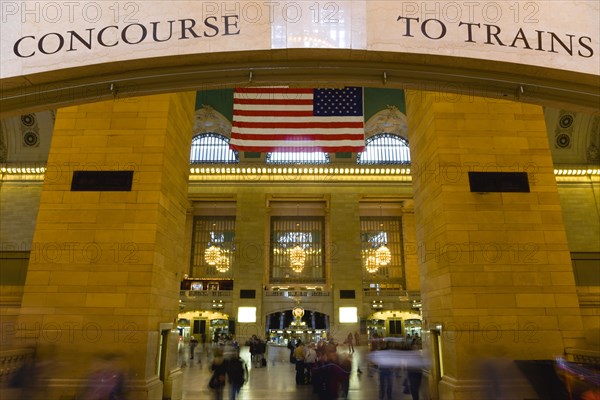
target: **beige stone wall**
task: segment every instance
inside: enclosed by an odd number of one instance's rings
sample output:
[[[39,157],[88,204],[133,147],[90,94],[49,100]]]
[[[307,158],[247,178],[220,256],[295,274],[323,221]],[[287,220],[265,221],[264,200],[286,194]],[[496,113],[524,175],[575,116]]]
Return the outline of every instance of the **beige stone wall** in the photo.
[[[558,190],[568,241],[570,252],[600,252],[600,187],[597,181],[594,185],[591,183],[563,183],[558,185]]]
[[[258,307],[257,314],[259,319],[256,324],[238,326],[238,337],[242,338],[256,330],[260,333],[264,332],[264,321],[261,316],[273,312],[291,308],[294,303],[289,300],[267,304],[261,302],[263,286],[268,283],[268,264],[270,217],[267,207],[267,199],[274,196],[280,199],[291,198],[321,198],[329,204],[329,210],[326,216],[326,239],[328,276],[327,282],[333,290],[331,297],[319,302],[308,304],[306,308],[330,315],[331,328],[340,338],[359,329],[358,324],[337,324],[338,308],[342,306],[357,306],[360,318],[372,313],[368,307],[363,308],[362,285],[363,274],[360,255],[360,246],[359,201],[363,196],[389,198],[411,198],[411,187],[407,184],[377,184],[345,185],[304,184],[300,187],[293,183],[275,183],[268,185],[254,185],[223,183],[217,185],[207,184],[190,184],[190,199],[196,199],[225,197],[230,199],[233,195],[237,202],[236,241],[240,247],[239,263],[234,270],[234,295],[232,308],[224,311],[235,317],[239,306],[253,305]],[[258,301],[239,298],[239,289],[255,289]],[[341,290],[355,290],[356,299],[339,299],[339,292]],[[416,263],[408,264],[406,274],[414,277],[418,275]],[[412,252],[415,261],[416,255],[413,249],[409,248],[404,251],[405,258],[407,253]],[[405,236],[414,238],[414,233]],[[409,222],[408,229],[412,228]]]
[[[93,364],[97,352],[118,352],[127,359],[146,398],[162,398],[162,387],[156,375],[159,333],[175,320],[178,309],[178,291],[182,267],[187,203],[187,185],[191,122],[193,114],[194,93],[185,93],[131,99],[127,101],[108,101],[58,110],[48,165],[71,166],[53,180],[47,176],[44,183],[33,241],[33,248],[49,250],[30,260],[16,337],[23,345],[34,343],[41,352],[51,352],[62,363],[73,363],[71,367],[55,371],[54,378],[82,379]],[[134,170],[132,191],[71,191],[72,170],[112,171],[117,170]]]
[[[42,189],[41,182],[2,182],[0,186],[0,251],[30,251]]]
[[[262,189],[250,189],[237,194],[236,225],[236,240],[239,244],[239,264],[233,269],[234,287],[232,313],[232,317],[237,318],[237,308],[247,306],[256,307],[257,324],[238,324],[236,334],[241,339],[250,337],[254,334],[263,337],[265,320],[261,317],[265,314],[261,298],[265,281],[263,276],[266,270],[265,260],[269,250],[268,243],[268,234],[269,218],[266,207],[266,199],[261,195]],[[240,299],[240,289],[256,290],[257,299]]]
[[[0,188],[0,241],[3,251],[30,251],[41,194],[41,182],[29,182],[4,182]],[[600,252],[600,198],[598,185],[584,184],[573,184],[558,182],[558,189],[563,217],[569,245],[569,251],[574,252]],[[405,238],[406,242],[412,245],[406,250],[410,251],[405,257],[413,258],[416,263],[416,244],[414,239]],[[418,290],[418,279],[411,277],[407,290]],[[405,227],[415,223],[410,221],[410,217],[408,213],[404,219]],[[188,241],[185,253],[187,257],[190,250]]]
[[[236,285],[234,293],[234,307],[227,312],[236,317],[236,307],[258,303],[258,316],[284,308],[285,304],[267,305],[247,299],[239,301],[239,289],[255,289],[259,295],[265,282],[262,274],[266,271],[268,259],[268,214],[266,210],[266,196],[273,193],[291,195],[298,191],[297,186],[280,184],[267,187],[260,185],[219,185],[211,186],[191,184],[189,188],[191,198],[198,196],[204,197],[213,195],[237,198],[238,230],[238,239],[243,245],[239,268],[234,270]],[[357,202],[361,196],[370,194],[383,196],[396,195],[412,197],[412,189],[405,184],[375,187],[366,184],[355,188],[330,186],[306,186],[302,188],[303,192],[312,195],[331,194],[334,212],[329,217],[342,222],[329,229],[329,243],[337,243],[329,248],[332,252],[331,266],[334,273],[333,287],[357,290],[358,303],[362,306],[360,286],[361,281],[360,268],[350,270],[355,273],[348,275],[345,268],[350,265],[359,266],[361,261],[354,256],[336,251],[341,244],[352,246],[352,236],[347,232],[357,232],[356,224]],[[570,250],[597,251],[594,246],[598,242],[592,238],[598,223],[594,218],[587,218],[595,209],[593,192],[586,186],[558,182],[558,186]],[[32,237],[34,225],[21,223],[35,218],[39,205],[40,182],[5,182],[0,188],[4,200],[1,204],[2,220],[0,227],[4,233]],[[418,262],[422,248],[417,240],[413,209],[409,207],[404,210],[403,219],[407,291],[420,291]],[[583,316],[587,341],[595,344],[597,325],[597,312],[587,309]],[[189,256],[191,249],[191,213],[188,222],[181,273],[185,273],[189,266]],[[331,303],[320,305],[316,309],[331,316],[340,304],[338,291]],[[262,332],[264,321],[260,320],[255,326],[240,327],[240,334],[250,334]],[[5,317],[18,315],[18,309],[7,305]],[[361,309],[358,315],[368,315],[369,309]],[[42,255],[41,250],[33,254],[34,258]],[[51,250],[46,248],[44,254]],[[579,228],[586,225],[586,229]]]
[[[403,234],[404,254],[406,278],[406,290],[411,291],[420,291],[420,276],[418,263],[419,245],[416,236],[416,230],[413,204],[411,201],[410,204],[403,209],[403,217],[402,221],[403,225]]]
[[[543,113],[540,107],[473,97],[451,98],[439,93],[407,92],[407,123],[413,127],[410,135],[417,239],[425,248],[420,264],[424,325],[429,328],[441,327],[442,339],[441,356],[446,371],[439,386],[441,398],[464,399],[480,399],[484,383],[477,384],[479,360],[486,357],[505,357],[515,359],[552,359],[566,348],[583,345],[583,328],[567,242],[548,143]],[[504,192],[474,193],[469,188],[468,171],[490,171],[491,165],[496,172],[528,172],[531,193],[510,193]]]

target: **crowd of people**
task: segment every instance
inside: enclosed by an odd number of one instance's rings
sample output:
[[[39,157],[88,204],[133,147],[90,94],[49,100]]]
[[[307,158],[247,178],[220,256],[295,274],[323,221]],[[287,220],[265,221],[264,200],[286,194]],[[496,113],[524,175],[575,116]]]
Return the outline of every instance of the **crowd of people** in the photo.
[[[345,399],[348,395],[350,376],[352,369],[352,360],[350,354],[342,353],[338,353],[337,349],[338,345],[334,340],[322,340],[317,343],[313,342],[305,344],[300,340],[290,340],[287,345],[290,350],[290,362],[295,363],[296,379],[296,385],[312,385],[314,393],[318,396],[319,400],[332,400],[341,397]]]
[[[239,347],[235,347],[235,353],[226,358],[222,347],[216,347],[214,350],[214,356],[210,368],[212,372],[209,382],[209,388],[213,391],[215,400],[222,400],[226,383],[230,384],[229,395],[229,399],[234,400],[238,395],[242,387],[248,381],[248,370],[247,365],[244,360],[240,357],[239,351]]]
[[[305,386],[304,393],[313,392],[312,399],[327,400],[348,399],[351,373],[362,374],[360,365],[353,370],[353,360],[365,362],[363,357],[354,356],[354,344],[359,345],[360,340],[349,333],[341,346],[332,338],[306,343],[292,338],[288,341],[289,359],[294,366],[296,386]],[[422,371],[429,368],[421,353],[421,339],[418,334],[401,337],[380,337],[373,333],[368,343],[367,370],[369,376],[378,380],[378,400],[390,400],[401,391],[414,400],[419,400],[422,381]],[[184,346],[188,350],[184,354],[186,361],[201,363],[204,357],[203,369],[210,371],[210,379],[208,385],[216,400],[222,400],[227,386],[228,400],[235,400],[249,377],[248,365],[240,355],[240,346],[232,335],[220,334],[213,343],[204,343],[204,337],[197,341],[192,335]],[[109,353],[98,353],[90,362],[81,385],[77,390],[76,397],[83,400],[118,400],[132,398],[127,380],[128,362],[125,354]],[[41,357],[34,351],[12,375],[7,383],[9,390],[3,398],[42,400],[45,396],[48,373],[56,367],[48,351]],[[563,392],[568,392],[574,400],[600,400],[598,372],[593,368],[559,359],[554,363],[558,376],[548,376],[548,382],[553,380]],[[506,371],[513,360],[483,359],[478,367],[482,374],[481,378],[489,387],[486,399],[512,398],[508,388],[503,385],[504,379],[511,379]],[[266,342],[254,335],[246,344],[252,360],[252,369],[265,367]],[[540,363],[529,364],[532,369]],[[283,352],[287,358],[286,349],[282,347]],[[401,383],[402,387],[393,388]]]
[[[422,371],[426,366],[420,350],[422,346],[421,338],[417,335],[409,335],[399,338],[383,338],[376,334],[371,338],[368,371],[369,376],[373,376],[376,370],[379,376],[379,400],[392,400],[393,382],[395,376],[403,376],[403,393],[410,394],[413,400],[419,400],[419,395],[422,378]]]
[[[315,342],[304,342],[298,339],[290,338],[287,344],[289,351],[289,361],[294,365],[296,386],[304,385],[311,386],[315,399],[326,400],[348,399],[353,362],[353,354],[360,341],[358,334],[349,333],[341,346],[331,336]],[[394,377],[403,376],[404,393],[411,393],[413,400],[418,400],[422,376],[421,371],[424,366],[420,354],[421,338],[417,335],[400,338],[383,338],[374,333],[369,341],[369,353],[367,367],[368,375],[372,377],[377,374],[379,378],[379,400],[391,400]],[[202,354],[195,354],[198,347],[206,349],[207,366],[211,373],[209,384],[215,400],[222,400],[227,386],[230,400],[235,400],[244,384],[249,378],[248,367],[240,354],[240,346],[232,335],[219,335],[216,342],[205,345],[190,337],[188,361],[201,363]],[[254,334],[246,343],[250,356],[250,364],[253,369],[266,367],[267,342]],[[356,374],[363,374],[359,365],[356,369]]]

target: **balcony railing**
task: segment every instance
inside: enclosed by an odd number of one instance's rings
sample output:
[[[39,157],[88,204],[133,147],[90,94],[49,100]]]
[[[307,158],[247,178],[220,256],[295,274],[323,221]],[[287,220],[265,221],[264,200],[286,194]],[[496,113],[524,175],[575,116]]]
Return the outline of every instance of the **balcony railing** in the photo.
[[[15,349],[13,350],[8,350],[0,352],[0,387],[6,387],[16,372],[28,361],[32,360],[33,354],[33,349]]]
[[[600,365],[600,351],[595,350],[583,349],[570,348],[566,348],[565,352],[567,359],[573,362],[580,363],[592,364],[596,365]]]
[[[363,294],[365,298],[379,298],[383,297],[390,298],[392,297],[400,300],[407,301],[410,299],[409,293],[405,290],[399,289],[386,289],[380,288],[382,289],[367,288],[369,289],[363,289]]]
[[[211,290],[180,290],[180,297],[197,298],[232,297],[233,291],[229,290],[215,290],[217,291]]]
[[[312,290],[302,291],[290,291],[282,290],[280,291],[265,291],[264,293],[266,297],[313,297],[315,298],[330,297],[331,293],[330,291],[316,291]]]

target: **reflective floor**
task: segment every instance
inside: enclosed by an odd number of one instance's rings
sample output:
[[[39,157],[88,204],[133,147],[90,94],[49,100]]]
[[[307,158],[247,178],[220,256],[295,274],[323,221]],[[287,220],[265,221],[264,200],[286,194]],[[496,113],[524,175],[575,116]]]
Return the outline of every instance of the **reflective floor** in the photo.
[[[247,363],[249,368],[249,380],[243,387],[237,399],[242,400],[317,400],[318,396],[314,394],[310,385],[297,386],[295,382],[295,366],[287,361],[276,361],[263,368],[251,368],[250,355],[247,347],[242,347],[240,353]],[[367,368],[367,347],[359,346],[352,355],[353,362],[348,399],[353,400],[379,400],[379,380],[376,370],[370,378]],[[182,369],[184,373],[183,400],[213,399],[214,395],[208,387],[208,382],[211,374],[209,370],[210,362],[208,355],[204,352],[199,365],[197,360],[192,364],[188,363]],[[392,400],[412,400],[411,394],[403,394],[403,383],[405,378],[400,372],[393,380],[393,391]],[[427,385],[424,378],[418,399],[423,400],[429,399],[427,392]],[[225,386],[224,399],[229,399],[229,387]],[[338,352],[348,354],[348,350],[340,348]],[[357,368],[361,368],[362,374],[357,374]]]

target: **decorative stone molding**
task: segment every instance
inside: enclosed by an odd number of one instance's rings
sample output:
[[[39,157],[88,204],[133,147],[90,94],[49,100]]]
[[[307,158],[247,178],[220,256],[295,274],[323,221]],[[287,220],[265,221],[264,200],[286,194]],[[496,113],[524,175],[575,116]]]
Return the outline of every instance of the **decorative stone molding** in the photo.
[[[232,126],[230,121],[224,116],[209,105],[204,105],[196,111],[194,117],[193,136],[206,133],[216,133],[224,136],[230,138]]]
[[[586,151],[587,161],[590,163],[596,163],[600,162],[600,140],[598,139],[600,135],[600,117],[595,117],[593,121],[591,129],[589,131],[589,135],[590,141]]]
[[[8,148],[8,144],[7,132],[4,126],[5,125],[5,121],[0,121],[0,163],[5,163],[7,160]]]
[[[408,140],[408,132],[406,116],[394,106],[388,105],[386,109],[380,111],[374,115],[366,122],[365,129],[365,136],[368,138],[374,135],[382,133],[388,133],[397,135],[407,140]]]

